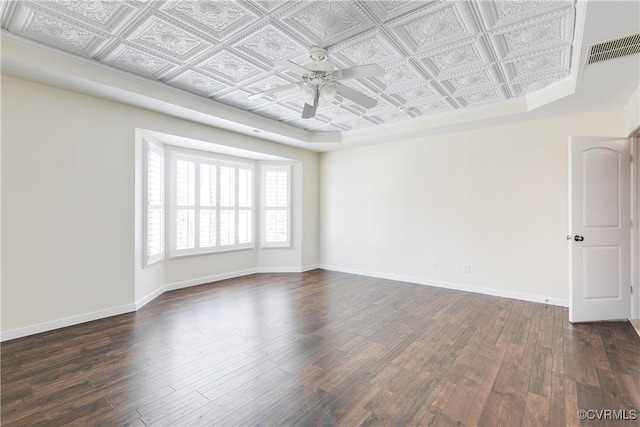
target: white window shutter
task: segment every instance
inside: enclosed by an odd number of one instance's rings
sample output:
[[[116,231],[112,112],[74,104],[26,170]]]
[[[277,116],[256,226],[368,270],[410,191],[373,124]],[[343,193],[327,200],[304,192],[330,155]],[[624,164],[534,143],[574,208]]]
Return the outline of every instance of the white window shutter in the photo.
[[[171,154],[171,228],[171,256],[193,255],[253,247],[253,177],[253,166],[251,162],[241,163],[172,149]]]
[[[268,247],[291,247],[291,225],[290,221],[291,211],[291,165],[269,165],[263,167],[264,196],[263,201],[263,246]]]
[[[164,147],[145,141],[146,158],[145,177],[146,211],[145,220],[146,254],[145,265],[149,265],[164,259],[164,152]]]

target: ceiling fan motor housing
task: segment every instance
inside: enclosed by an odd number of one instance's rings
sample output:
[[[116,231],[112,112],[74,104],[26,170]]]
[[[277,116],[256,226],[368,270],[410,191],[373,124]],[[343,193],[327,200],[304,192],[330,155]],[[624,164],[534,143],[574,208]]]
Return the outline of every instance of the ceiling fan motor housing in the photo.
[[[348,86],[341,84],[340,80],[378,76],[384,74],[384,69],[376,64],[369,64],[343,69],[336,70],[333,64],[329,62],[327,49],[314,47],[309,50],[310,63],[305,66],[301,66],[291,61],[285,60],[274,61],[275,65],[282,66],[299,74],[303,78],[301,82],[291,84],[267,90],[257,94],[249,95],[253,98],[265,94],[271,94],[297,86],[300,90],[300,95],[305,104],[301,118],[311,118],[315,116],[318,106],[330,105],[337,94],[365,108],[370,108],[376,105],[376,100]]]
[[[312,47],[309,52],[309,58],[314,62],[321,62],[327,60],[328,56],[328,52],[326,49],[318,47]]]

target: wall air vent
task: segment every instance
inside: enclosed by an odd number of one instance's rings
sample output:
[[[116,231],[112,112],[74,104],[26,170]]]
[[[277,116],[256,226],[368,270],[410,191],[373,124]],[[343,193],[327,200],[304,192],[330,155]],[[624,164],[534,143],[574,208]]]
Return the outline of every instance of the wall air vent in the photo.
[[[591,46],[589,51],[588,64],[607,60],[629,55],[633,54],[640,53],[640,34],[636,34],[625,37],[597,44]]]

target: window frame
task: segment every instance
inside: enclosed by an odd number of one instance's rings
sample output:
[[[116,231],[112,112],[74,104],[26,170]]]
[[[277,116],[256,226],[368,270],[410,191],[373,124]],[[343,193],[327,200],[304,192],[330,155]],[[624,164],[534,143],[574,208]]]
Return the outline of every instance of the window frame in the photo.
[[[169,243],[169,259],[241,250],[255,249],[256,235],[255,219],[256,205],[256,185],[255,162],[248,159],[230,158],[223,155],[210,154],[205,152],[171,148],[169,152],[168,161],[169,179],[167,204],[169,211],[169,226],[170,230]],[[194,196],[194,248],[178,249],[177,244],[177,174],[176,166],[179,159],[195,163]],[[207,164],[216,166],[216,179],[215,206],[200,206],[200,164]],[[216,245],[209,247],[199,247],[200,212],[203,208],[216,212]],[[231,167],[234,171],[234,207],[222,207],[220,201],[220,173],[222,167]],[[229,245],[221,245],[220,213],[222,210],[234,212],[234,243]],[[239,187],[238,180],[241,168],[251,172],[250,182],[251,186],[250,207],[239,207]],[[249,210],[251,224],[250,243],[239,243],[239,214],[241,210]]]
[[[293,245],[292,200],[293,164],[263,163],[261,166],[261,193],[260,216],[260,234],[261,248],[268,249],[291,249]],[[286,207],[268,207],[266,202],[267,192],[266,186],[267,182],[266,176],[268,171],[283,171],[287,172],[287,203]],[[286,211],[288,228],[287,233],[287,242],[268,242],[266,239],[267,226],[266,228],[267,212],[269,210]]]
[[[143,267],[148,267],[154,264],[164,261],[166,250],[166,234],[165,230],[166,214],[166,155],[164,145],[151,141],[147,139],[143,139],[144,158],[143,161],[143,208],[142,226],[143,238]],[[149,165],[151,152],[159,155],[161,159],[161,175],[160,179],[161,195],[161,202],[156,204],[152,207],[149,198]],[[161,234],[160,243],[161,251],[150,255],[149,241],[149,211],[152,209],[161,209],[160,234]]]

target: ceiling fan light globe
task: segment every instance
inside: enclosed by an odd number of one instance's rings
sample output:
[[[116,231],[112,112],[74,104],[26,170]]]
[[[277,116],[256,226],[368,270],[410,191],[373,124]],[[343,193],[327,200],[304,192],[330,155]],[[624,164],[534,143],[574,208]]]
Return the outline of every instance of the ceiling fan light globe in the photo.
[[[323,104],[326,105],[330,104],[336,96],[338,87],[336,82],[326,82],[319,88],[320,94],[320,98]]]
[[[309,82],[306,82],[301,84],[301,88],[300,95],[303,101],[309,105],[313,105],[315,100],[315,94],[316,90],[315,85]]]

